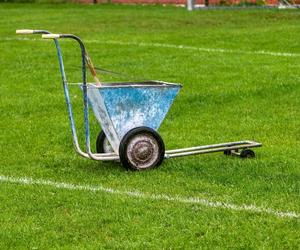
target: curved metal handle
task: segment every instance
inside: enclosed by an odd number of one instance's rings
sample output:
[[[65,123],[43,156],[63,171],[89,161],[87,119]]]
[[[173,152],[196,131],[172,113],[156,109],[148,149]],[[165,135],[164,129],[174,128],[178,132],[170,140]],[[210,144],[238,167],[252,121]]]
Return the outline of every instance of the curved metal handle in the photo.
[[[89,119],[88,108],[87,85],[87,83],[86,64],[88,64],[89,68],[93,68],[93,66],[90,59],[87,54],[86,48],[85,48],[84,44],[80,38],[74,35],[70,34],[49,34],[45,35],[42,35],[42,38],[47,39],[69,38],[77,41],[79,45],[81,50],[82,64],[82,76],[83,86],[82,88],[83,92],[84,114],[85,132],[86,150],[89,157],[94,160],[100,160],[104,159],[100,156],[97,156],[91,152],[90,141],[90,136]],[[92,74],[95,73],[96,72],[92,72]]]
[[[60,69],[62,77],[63,84],[66,102],[69,115],[69,119],[71,127],[72,135],[73,139],[73,143],[75,147],[77,153],[82,156],[87,158],[91,158],[88,154],[83,152],[80,148],[78,141],[74,118],[73,119],[73,114],[72,107],[70,99],[66,76],[65,74],[62,56],[61,51],[57,38],[61,38],[59,34],[50,34],[52,33],[46,30],[39,30],[19,29],[21,30],[16,30],[16,34],[24,35],[31,34],[43,34],[41,38],[48,39],[54,39],[54,40],[56,47],[58,56]]]
[[[82,58],[84,58],[85,62],[87,65],[95,81],[97,86],[101,86],[101,83],[97,75],[97,73],[93,65],[92,61],[88,55],[88,54],[84,45],[81,39],[78,37],[74,35],[70,34],[43,34],[42,37],[44,39],[53,39],[66,38],[70,38],[75,40],[79,43],[82,53]],[[85,85],[86,84],[84,80],[83,81],[83,85]],[[85,67],[85,65],[82,66]]]

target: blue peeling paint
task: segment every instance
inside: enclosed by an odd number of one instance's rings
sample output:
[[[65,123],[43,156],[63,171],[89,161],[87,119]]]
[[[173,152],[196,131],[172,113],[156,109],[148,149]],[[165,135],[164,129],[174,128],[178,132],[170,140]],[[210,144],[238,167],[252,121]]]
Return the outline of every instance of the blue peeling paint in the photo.
[[[159,84],[156,86],[136,86],[132,85],[117,87],[116,86],[112,87],[89,88],[88,95],[93,92],[98,95],[100,94],[101,98],[104,102],[107,113],[111,121],[115,131],[120,139],[130,130],[137,127],[144,126],[157,130],[161,124],[180,89],[180,85],[171,85]],[[96,107],[98,104],[90,98],[88,98],[94,112],[100,109]],[[106,130],[110,130],[113,128],[103,128],[104,122],[100,121],[101,125],[104,131]],[[96,117],[100,117],[96,113]]]

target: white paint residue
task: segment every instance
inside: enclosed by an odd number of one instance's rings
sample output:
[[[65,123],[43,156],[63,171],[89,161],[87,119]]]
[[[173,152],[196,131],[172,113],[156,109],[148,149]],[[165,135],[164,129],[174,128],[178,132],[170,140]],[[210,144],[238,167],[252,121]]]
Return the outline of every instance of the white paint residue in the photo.
[[[140,126],[144,126],[147,118],[141,109],[133,109],[135,110],[131,110],[120,112],[111,117],[112,121],[116,128],[117,129],[115,130],[119,132],[120,137],[123,137],[128,131],[132,129]]]
[[[98,89],[94,88],[88,88],[87,91],[88,97],[92,105],[91,105],[96,118],[98,121],[103,130],[107,137],[111,145],[114,150],[114,152],[118,154],[119,145],[120,141],[112,122],[107,112],[104,101]]]
[[[124,191],[107,187],[100,186],[82,185],[61,182],[57,182],[49,180],[38,179],[34,179],[27,177],[13,177],[0,175],[0,182],[4,182],[25,185],[41,185],[48,186],[59,189],[78,190],[94,192],[101,192],[143,199],[155,200],[172,202],[186,204],[193,204],[200,205],[213,208],[219,208],[234,211],[248,212],[255,213],[267,214],[282,218],[300,218],[300,214],[293,211],[281,211],[275,210],[271,208],[260,207],[253,205],[249,205],[243,204],[239,205],[233,204],[217,201],[212,201],[195,197],[189,197],[173,196],[162,194],[150,194],[144,193],[137,191]]]
[[[144,90],[142,88],[138,90],[138,95],[142,96],[143,101],[137,103],[135,99],[135,94],[128,92],[126,97],[124,97],[115,104],[113,108],[115,111],[111,113],[111,119],[118,133],[121,138],[130,130],[137,127],[144,126],[155,128],[157,123],[156,121],[157,117],[162,117],[161,113],[162,111],[159,106],[160,100],[162,97],[155,92],[154,94],[152,93],[153,89]]]
[[[170,48],[177,49],[190,50],[202,52],[215,53],[221,53],[244,54],[248,54],[265,55],[279,57],[300,57],[300,53],[282,52],[277,52],[260,50],[252,51],[238,50],[218,48],[209,48],[192,46],[184,45],[179,45],[160,43],[154,43],[148,42],[150,43],[140,42],[131,42],[113,41],[91,40],[87,40],[83,41],[86,43],[107,44],[111,44],[129,46],[152,47]],[[22,37],[12,38],[9,37],[5,38],[1,38],[0,41],[13,41],[20,40],[31,41],[42,40],[44,39],[30,38],[26,37]],[[71,41],[69,40],[63,40],[66,41]]]

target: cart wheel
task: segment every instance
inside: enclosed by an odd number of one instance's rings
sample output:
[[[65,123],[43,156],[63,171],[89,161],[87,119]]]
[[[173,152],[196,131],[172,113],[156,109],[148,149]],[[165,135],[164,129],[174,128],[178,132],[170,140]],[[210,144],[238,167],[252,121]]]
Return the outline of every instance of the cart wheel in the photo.
[[[165,150],[164,143],[162,139],[158,133],[154,130],[150,128],[146,127],[138,127],[129,131],[122,139],[120,143],[119,150],[119,154],[120,160],[123,166],[130,169],[135,170],[144,170],[160,166],[164,158]]]
[[[224,153],[224,155],[231,156],[229,155],[233,155],[232,154],[231,150],[225,150]]]
[[[240,153],[240,157],[243,158],[255,158],[255,154],[254,151],[253,151],[249,149],[243,149]]]
[[[104,132],[102,131],[101,131],[98,136],[96,142],[96,149],[97,153],[110,153],[114,152],[113,149],[110,144]]]

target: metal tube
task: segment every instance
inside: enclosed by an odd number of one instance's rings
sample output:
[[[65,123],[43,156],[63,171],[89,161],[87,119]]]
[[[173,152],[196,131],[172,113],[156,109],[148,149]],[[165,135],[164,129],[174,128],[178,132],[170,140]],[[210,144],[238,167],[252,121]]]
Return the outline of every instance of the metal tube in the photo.
[[[167,150],[166,153],[175,153],[191,151],[199,150],[203,149],[207,149],[223,147],[228,146],[226,147],[237,145],[247,145],[256,143],[257,142],[245,141],[238,141],[236,142],[232,142],[216,144],[208,145],[199,146],[187,148],[177,149],[171,150]]]
[[[194,10],[194,0],[187,0],[187,10],[190,11]]]
[[[190,155],[203,154],[207,153],[220,152],[228,150],[242,149],[247,148],[260,147],[262,144],[254,142],[251,144],[243,145],[229,146],[214,148],[216,147],[208,148],[200,150],[185,151],[177,153],[166,153],[169,151],[166,151],[165,158],[170,158],[186,156]]]
[[[94,154],[92,155],[98,159],[96,160],[109,161],[114,161],[119,160],[119,156],[115,154],[110,156],[105,154]]]

